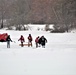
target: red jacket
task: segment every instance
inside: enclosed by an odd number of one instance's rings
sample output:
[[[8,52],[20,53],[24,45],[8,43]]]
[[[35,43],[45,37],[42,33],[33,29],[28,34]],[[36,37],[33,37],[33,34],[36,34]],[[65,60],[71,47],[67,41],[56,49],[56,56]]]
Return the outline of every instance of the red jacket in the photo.
[[[39,38],[38,36],[35,40],[36,44],[37,42],[38,44]]]
[[[25,42],[24,37],[22,35],[18,41],[20,40],[21,42]]]
[[[31,43],[32,39],[32,36],[28,36],[28,39]]]

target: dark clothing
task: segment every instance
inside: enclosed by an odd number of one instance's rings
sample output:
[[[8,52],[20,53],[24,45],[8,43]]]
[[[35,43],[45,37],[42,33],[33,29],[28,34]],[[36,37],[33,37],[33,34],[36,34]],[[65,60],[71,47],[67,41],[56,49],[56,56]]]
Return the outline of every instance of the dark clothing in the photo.
[[[12,42],[11,38],[10,37],[9,35],[6,40],[7,41],[11,41]]]
[[[41,44],[41,38],[39,38],[38,43]]]
[[[30,45],[30,43],[32,48],[32,39],[33,41],[31,34],[29,34],[28,39],[28,48]]]
[[[43,46],[41,47],[45,47],[46,42],[47,44],[47,39],[46,38],[42,36],[39,40],[39,44],[40,44]]]
[[[10,37],[9,35],[6,40],[7,42],[7,48],[10,48],[10,40],[12,42],[11,38]]]

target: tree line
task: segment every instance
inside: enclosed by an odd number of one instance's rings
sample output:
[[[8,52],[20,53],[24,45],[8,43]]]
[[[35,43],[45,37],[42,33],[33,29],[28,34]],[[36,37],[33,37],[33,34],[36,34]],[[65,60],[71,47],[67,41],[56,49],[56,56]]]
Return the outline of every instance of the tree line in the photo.
[[[56,25],[54,26],[56,30],[61,30],[69,32],[67,31],[70,29],[76,28],[76,20],[75,22],[76,18],[76,0],[0,0],[0,28],[3,28],[5,26],[9,26],[7,27],[14,26],[20,30],[21,26],[24,27],[25,24],[30,24],[28,23],[35,24],[45,24],[50,25],[48,24],[52,24]]]

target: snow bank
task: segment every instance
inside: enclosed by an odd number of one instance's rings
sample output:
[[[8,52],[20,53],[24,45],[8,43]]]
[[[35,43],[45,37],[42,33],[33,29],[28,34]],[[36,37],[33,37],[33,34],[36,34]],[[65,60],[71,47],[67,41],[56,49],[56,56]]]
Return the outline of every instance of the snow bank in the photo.
[[[28,29],[34,31],[38,31],[36,30],[40,31],[44,31],[45,29],[45,25],[47,24],[41,24],[43,25],[37,24],[28,24]]]

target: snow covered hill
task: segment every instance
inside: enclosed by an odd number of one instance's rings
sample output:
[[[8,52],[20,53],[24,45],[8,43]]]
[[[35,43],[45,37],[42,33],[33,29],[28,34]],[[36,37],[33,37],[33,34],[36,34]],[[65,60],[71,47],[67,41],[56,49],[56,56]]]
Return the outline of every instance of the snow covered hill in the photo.
[[[28,26],[26,25],[24,26],[28,28],[28,30],[30,30],[35,31],[33,30],[38,31],[45,31],[46,24],[28,24]],[[54,29],[54,26],[53,28],[54,24],[50,24],[49,27],[50,29]]]
[[[41,30],[45,30],[45,25],[47,24],[42,25],[36,24],[28,24],[28,29],[33,31],[33,30],[37,31],[38,30],[43,31]]]
[[[26,30],[37,31],[45,31],[46,24],[30,24],[22,26],[21,25],[21,30],[24,30],[24,26]],[[16,27],[12,26],[8,28],[6,27],[2,29],[0,29],[1,30],[16,30]],[[54,29],[53,24],[50,24],[49,27],[50,29]]]

